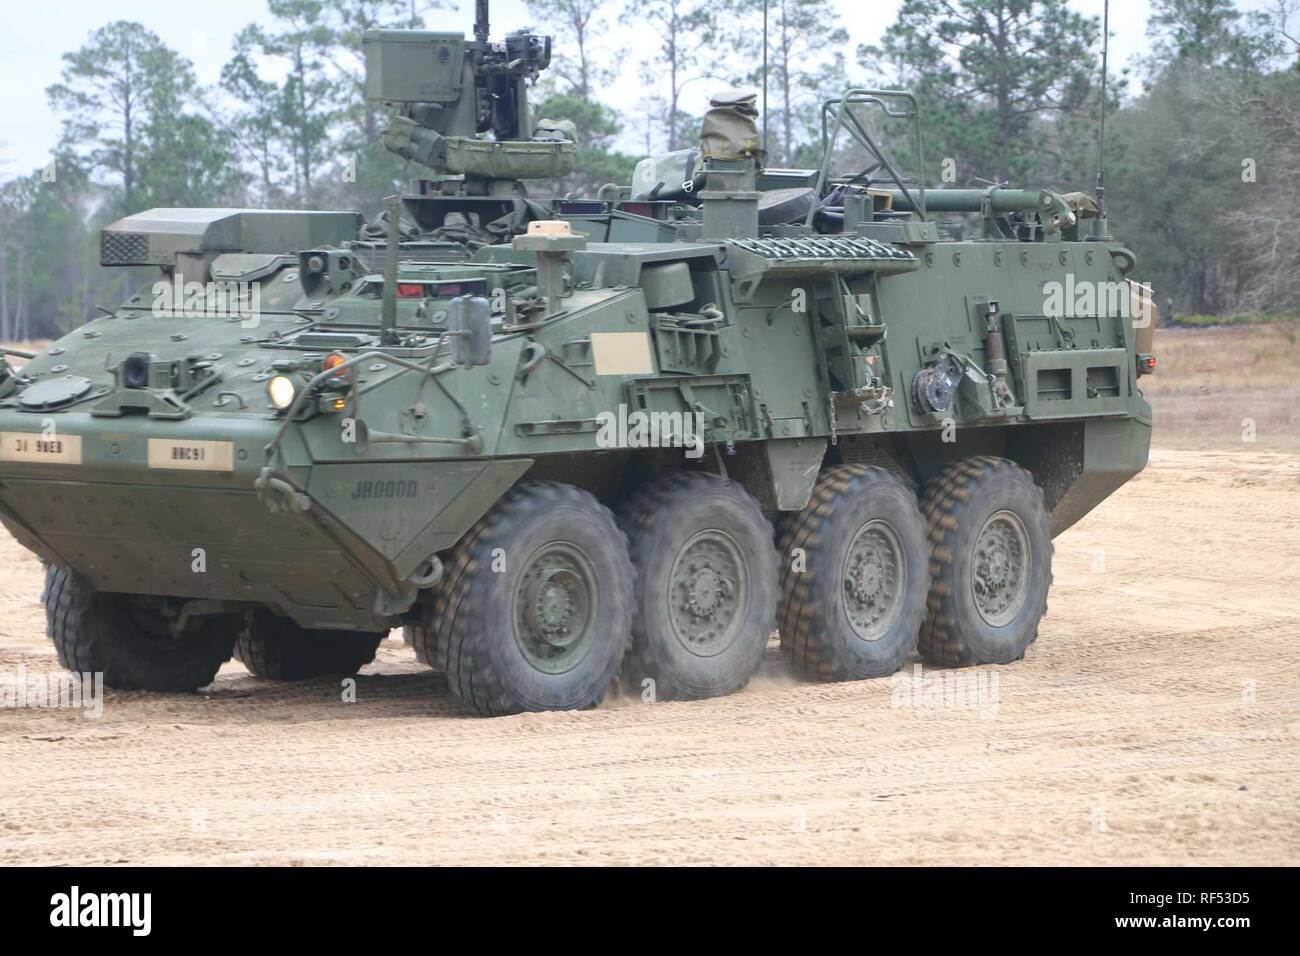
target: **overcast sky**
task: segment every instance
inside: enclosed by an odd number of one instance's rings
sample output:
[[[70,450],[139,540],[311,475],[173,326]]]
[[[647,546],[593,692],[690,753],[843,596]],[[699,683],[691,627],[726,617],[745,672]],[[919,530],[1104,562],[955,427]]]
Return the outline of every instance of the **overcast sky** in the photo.
[[[9,29],[0,32],[0,180],[44,166],[58,138],[61,124],[48,107],[44,89],[59,79],[62,53],[80,47],[91,31],[117,18],[139,21],[194,64],[200,83],[213,84],[229,56],[232,37],[248,22],[268,22],[265,0],[192,0],[188,4],[172,0],[43,0],[34,3],[8,0]],[[1112,60],[1117,69],[1147,51],[1145,29],[1149,0],[1116,0],[1111,6]],[[849,62],[858,43],[875,41],[893,19],[901,0],[835,0],[851,38]],[[631,49],[609,98],[614,103],[635,104],[643,95],[637,75],[636,35],[631,29],[614,24],[608,35],[609,46]],[[492,23],[494,38],[531,22],[523,0],[493,0]],[[471,32],[474,6],[472,0],[460,0],[457,9],[426,14],[430,28]],[[705,84],[695,84],[683,108],[701,114],[707,105]],[[1100,16],[1103,0],[1071,0],[1071,5],[1083,13]],[[1262,8],[1266,0],[1237,0],[1240,7]]]

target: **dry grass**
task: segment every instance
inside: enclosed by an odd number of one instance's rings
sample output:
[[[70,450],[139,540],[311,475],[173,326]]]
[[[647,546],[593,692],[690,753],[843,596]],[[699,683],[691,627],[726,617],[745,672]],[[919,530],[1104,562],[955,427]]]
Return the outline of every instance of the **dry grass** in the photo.
[[[1139,380],[1142,389],[1154,408],[1155,442],[1166,447],[1217,448],[1300,449],[1300,420],[1295,399],[1300,390],[1300,325],[1288,321],[1222,328],[1159,330],[1154,345],[1159,362],[1157,373]]]
[[[1155,346],[1159,361],[1158,373],[1143,380],[1143,390],[1149,396],[1193,395],[1296,390],[1296,364],[1300,354],[1300,323],[1277,322],[1234,327],[1199,329],[1169,329],[1156,331]]]

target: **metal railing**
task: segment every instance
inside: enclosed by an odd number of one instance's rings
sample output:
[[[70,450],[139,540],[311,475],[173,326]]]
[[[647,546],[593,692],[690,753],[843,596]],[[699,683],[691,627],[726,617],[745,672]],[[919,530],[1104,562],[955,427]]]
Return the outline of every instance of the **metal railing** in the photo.
[[[839,131],[843,127],[874,159],[874,163],[851,178],[864,179],[881,168],[887,173],[922,219],[926,218],[923,145],[919,106],[914,95],[907,91],[849,88],[842,96],[826,100],[821,109],[822,144],[823,156],[817,182],[817,196],[822,197],[829,175]],[[859,105],[878,105],[886,117],[912,121],[918,167],[921,174],[918,178],[915,198],[902,177],[876,143],[851,107]],[[805,225],[811,226],[817,209],[815,204],[808,212]],[[895,101],[903,101],[905,108],[890,106]],[[832,128],[827,122],[832,116],[835,120]]]

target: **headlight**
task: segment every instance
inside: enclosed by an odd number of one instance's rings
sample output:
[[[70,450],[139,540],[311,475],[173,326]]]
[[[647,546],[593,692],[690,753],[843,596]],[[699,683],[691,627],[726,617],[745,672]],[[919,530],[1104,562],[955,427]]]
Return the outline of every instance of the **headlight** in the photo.
[[[282,375],[278,375],[271,378],[267,384],[267,394],[272,405],[277,409],[282,411],[288,409],[296,399],[297,387],[289,377]]]
[[[145,353],[137,353],[129,356],[122,362],[122,383],[124,387],[132,389],[142,389],[148,386],[151,356]]]

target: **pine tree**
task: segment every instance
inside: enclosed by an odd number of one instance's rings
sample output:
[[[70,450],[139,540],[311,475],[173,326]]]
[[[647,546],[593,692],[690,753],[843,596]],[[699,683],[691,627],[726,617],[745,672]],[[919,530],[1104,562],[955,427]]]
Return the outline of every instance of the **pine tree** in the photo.
[[[774,165],[793,165],[800,147],[820,142],[820,112],[823,101],[841,95],[846,85],[844,50],[848,43],[848,32],[838,24],[839,10],[831,0],[728,0],[726,40],[739,54],[744,67],[737,80],[757,88],[763,85],[764,40],[763,13],[767,11],[767,59],[768,115],[760,120],[768,135],[769,162]]]
[[[907,88],[919,96],[929,135],[925,154],[935,163],[946,157],[954,159],[963,181],[988,180],[1026,182],[1033,179],[1051,179],[1062,150],[1054,134],[1067,120],[1095,112],[1100,27],[1097,19],[1076,14],[1065,0],[903,0],[897,19],[886,32],[879,46],[861,48],[859,58],[885,84]]]
[[[230,193],[235,181],[229,151],[212,123],[197,110],[198,90],[191,65],[138,23],[117,20],[95,31],[81,48],[65,55],[61,81],[46,90],[52,107],[63,116],[64,151],[74,162],[103,176],[112,196],[111,211],[123,214],[152,206],[197,204],[205,199],[211,203]]]

